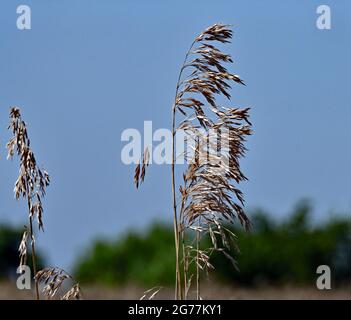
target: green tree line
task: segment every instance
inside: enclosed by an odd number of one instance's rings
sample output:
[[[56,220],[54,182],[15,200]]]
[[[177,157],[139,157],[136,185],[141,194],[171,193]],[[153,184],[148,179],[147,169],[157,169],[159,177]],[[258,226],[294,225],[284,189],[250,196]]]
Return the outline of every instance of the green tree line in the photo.
[[[327,265],[331,268],[333,283],[338,284],[344,284],[351,280],[351,224],[348,218],[334,218],[319,224],[311,223],[312,210],[307,202],[301,202],[287,219],[279,222],[275,221],[259,209],[252,213],[253,229],[251,233],[247,233],[238,227],[231,230],[237,235],[238,250],[232,250],[231,255],[235,258],[238,270],[234,268],[232,263],[224,255],[217,253],[212,256],[211,262],[215,267],[213,274],[218,280],[227,283],[251,286],[265,284],[277,285],[286,283],[301,284],[315,284],[316,270],[319,265]],[[87,251],[76,264],[76,275],[81,282],[92,282],[106,284],[117,284],[134,283],[144,285],[174,285],[174,245],[173,232],[171,226],[156,223],[150,227],[147,232],[130,232],[115,241],[97,240]]]

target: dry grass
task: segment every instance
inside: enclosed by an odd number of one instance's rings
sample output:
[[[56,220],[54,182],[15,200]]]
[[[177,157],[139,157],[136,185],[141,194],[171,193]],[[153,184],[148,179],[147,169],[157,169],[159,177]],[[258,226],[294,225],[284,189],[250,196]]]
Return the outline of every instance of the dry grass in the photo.
[[[44,170],[38,167],[34,153],[31,149],[26,124],[22,119],[20,109],[14,106],[10,110],[10,122],[8,129],[12,131],[12,136],[6,146],[8,151],[8,158],[13,158],[16,153],[20,161],[19,175],[15,183],[14,191],[16,199],[22,198],[26,199],[28,206],[28,224],[25,228],[19,248],[20,258],[19,265],[21,267],[27,263],[28,243],[30,240],[32,255],[32,266],[34,274],[35,286],[35,295],[37,300],[40,300],[39,282],[44,281],[45,285],[43,289],[44,294],[48,299],[54,297],[65,279],[71,277],[62,271],[55,268],[47,268],[37,272],[36,253],[36,243],[33,222],[36,217],[39,231],[44,229],[43,218],[43,209],[42,200],[46,193],[46,188],[50,183],[49,174]],[[65,298],[74,298],[79,297],[79,286],[75,286],[64,295]]]
[[[48,299],[53,299],[57,297],[59,292],[63,287],[64,282],[67,280],[73,280],[72,276],[70,275],[62,269],[56,268],[45,268],[37,273],[35,277],[36,281],[43,284],[43,288],[42,292],[46,297]],[[70,299],[79,300],[81,296],[79,284],[75,284],[74,286],[61,296],[61,300],[72,300]]]
[[[249,107],[245,109],[222,107],[217,104],[217,96],[223,96],[230,100],[230,82],[244,84],[240,77],[229,72],[223,63],[233,63],[231,56],[223,52],[213,44],[229,42],[232,36],[232,30],[226,25],[216,24],[203,31],[200,35],[196,37],[187,53],[178,78],[172,116],[172,186],[173,208],[176,260],[176,284],[175,295],[176,299],[186,299],[192,283],[193,275],[189,267],[192,263],[196,263],[196,285],[197,299],[200,299],[200,270],[207,270],[213,268],[209,261],[211,254],[216,251],[221,252],[235,264],[234,259],[227,253],[235,243],[235,236],[223,224],[228,223],[233,223],[236,217],[246,229],[250,230],[250,222],[243,209],[244,201],[242,192],[238,189],[237,185],[246,178],[240,169],[239,160],[244,156],[245,150],[244,144],[246,137],[251,134],[251,125],[248,119]],[[191,154],[186,154],[186,158],[190,160],[187,168],[183,175],[183,181],[179,184],[180,196],[179,201],[176,194],[177,186],[175,179],[175,136],[179,130],[184,130],[194,146]],[[144,181],[148,150],[144,154],[142,165],[136,167],[134,179],[137,188],[140,180]],[[213,246],[209,248],[201,248],[200,243],[203,236],[210,236]]]
[[[22,197],[27,199],[29,224],[25,228],[19,249],[20,253],[20,267],[26,264],[28,251],[27,246],[29,236],[32,250],[32,265],[34,274],[37,274],[36,254],[35,237],[33,225],[33,219],[37,218],[39,229],[43,230],[43,223],[42,216],[43,212],[42,199],[45,195],[46,189],[50,182],[48,173],[44,170],[42,171],[37,165],[34,153],[30,147],[30,142],[27,131],[26,124],[22,119],[19,108],[13,107],[10,111],[10,123],[8,128],[12,131],[13,136],[6,145],[8,152],[8,158],[12,158],[16,152],[20,160],[20,164],[19,175],[15,183],[14,191],[16,200]],[[36,299],[39,299],[39,293],[38,282],[35,280],[36,295]]]
[[[175,295],[176,299],[187,299],[192,291],[192,279],[196,280],[195,292],[196,299],[200,299],[200,271],[215,268],[209,263],[212,252],[221,252],[236,265],[234,259],[227,253],[235,243],[235,236],[225,227],[225,223],[233,223],[236,217],[246,229],[250,230],[250,222],[243,209],[244,202],[243,195],[237,185],[246,179],[240,168],[239,161],[245,152],[244,144],[246,137],[251,134],[251,125],[248,119],[249,108],[242,109],[218,106],[216,97],[223,96],[230,101],[231,82],[244,84],[240,77],[229,72],[223,63],[233,63],[231,56],[221,51],[215,44],[220,43],[224,44],[229,42],[232,36],[232,32],[228,25],[214,24],[196,37],[187,53],[179,74],[174,102],[172,109],[172,161],[171,170],[175,248],[176,254],[176,276]],[[31,245],[36,294],[36,298],[40,299],[39,284],[43,284],[43,294],[49,299],[56,298],[65,280],[73,278],[61,269],[55,268],[45,268],[37,273],[35,237],[33,222],[36,217],[40,232],[44,228],[42,199],[50,182],[48,173],[38,167],[34,154],[30,146],[26,125],[22,119],[19,108],[13,107],[10,112],[11,121],[9,127],[13,135],[7,145],[9,159],[17,154],[20,160],[20,168],[14,191],[16,199],[25,198],[28,204],[28,225],[24,231],[20,247],[20,266],[26,263],[29,240]],[[175,136],[179,130],[186,131],[188,139],[192,140],[194,147],[191,154],[185,154],[189,164],[183,175],[183,181],[177,184],[175,178]],[[134,181],[137,188],[144,181],[150,155],[149,150],[145,149],[141,162],[135,169]],[[80,291],[78,283],[60,297],[63,299],[80,299]],[[209,248],[201,248],[201,239],[209,235],[213,245]],[[144,297],[157,295],[159,289],[146,292]],[[195,264],[195,275],[191,271],[190,264]],[[176,192],[179,188],[179,198]]]

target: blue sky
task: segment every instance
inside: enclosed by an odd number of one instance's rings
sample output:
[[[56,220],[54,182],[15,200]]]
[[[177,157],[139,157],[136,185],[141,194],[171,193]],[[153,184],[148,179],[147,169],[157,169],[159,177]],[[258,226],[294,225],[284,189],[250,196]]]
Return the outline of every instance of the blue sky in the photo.
[[[192,40],[202,29],[216,22],[233,24],[234,42],[225,48],[234,57],[233,71],[245,80],[247,87],[234,87],[232,106],[252,107],[253,136],[248,141],[249,152],[242,165],[250,181],[243,185],[248,208],[263,207],[278,218],[285,217],[300,198],[311,198],[315,208],[315,220],[324,219],[333,212],[351,212],[350,170],[351,156],[350,143],[351,95],[349,74],[351,69],[351,4],[348,0],[328,1],[152,1],[7,0],[0,3],[0,151],[0,221],[16,224],[25,222],[25,208],[13,199],[12,187],[18,173],[17,162],[6,161],[5,145],[10,135],[6,130],[9,106],[16,105],[21,107],[38,161],[45,166],[51,175],[52,181],[45,200],[45,231],[37,240],[52,264],[69,268],[75,256],[81,255],[91,239],[119,235],[130,228],[141,228],[155,220],[168,220],[171,215],[171,191],[169,166],[151,166],[143,188],[136,192],[132,182],[134,167],[123,165],[119,155],[124,144],[119,138],[126,127],[142,129],[144,120],[152,120],[154,128],[167,128],[170,124],[170,111],[179,67]],[[19,4],[28,4],[32,11],[32,29],[21,31],[16,28],[16,9]],[[316,7],[321,4],[331,5],[332,30],[316,29]]]

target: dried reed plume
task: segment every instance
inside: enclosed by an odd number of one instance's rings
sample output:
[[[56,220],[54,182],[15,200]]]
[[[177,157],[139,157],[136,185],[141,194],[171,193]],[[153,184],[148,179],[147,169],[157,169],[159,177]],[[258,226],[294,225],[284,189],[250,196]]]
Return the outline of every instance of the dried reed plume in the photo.
[[[176,278],[175,299],[186,299],[190,288],[193,276],[190,272],[189,267],[191,263],[196,263],[196,297],[200,300],[200,270],[213,268],[210,262],[210,257],[213,252],[221,252],[235,264],[234,259],[227,253],[235,242],[235,235],[226,227],[226,223],[233,223],[237,217],[246,230],[250,230],[250,222],[243,209],[244,201],[242,192],[237,188],[237,184],[247,179],[240,169],[239,160],[244,156],[245,150],[244,143],[247,136],[251,134],[251,124],[248,119],[249,108],[244,109],[223,107],[217,104],[216,97],[221,95],[230,100],[230,82],[245,84],[238,76],[229,72],[223,64],[233,62],[231,56],[221,51],[214,43],[229,43],[232,36],[232,32],[228,25],[214,24],[205,30],[195,39],[186,55],[179,74],[172,112],[172,166],[171,170],[172,182],[173,212],[176,258]],[[193,153],[185,171],[183,175],[183,182],[179,185],[180,197],[178,202],[176,195],[175,166],[175,137],[178,130],[185,130],[189,137],[194,143]],[[140,165],[136,167],[135,180],[137,188],[140,180],[144,180],[145,172],[145,159],[143,159],[142,174],[140,174]],[[203,249],[200,245],[201,240],[206,234],[212,239],[212,247]],[[214,141],[213,136],[214,131],[221,138]],[[226,150],[219,153],[221,148]],[[177,115],[181,116],[178,120]]]
[[[42,199],[46,193],[46,188],[50,183],[49,174],[38,167],[35,156],[30,146],[30,142],[27,131],[26,124],[21,117],[20,109],[13,106],[10,110],[10,122],[8,129],[12,131],[13,136],[6,145],[8,152],[8,158],[12,159],[15,153],[19,156],[20,164],[19,175],[15,183],[14,191],[17,201],[21,196],[27,200],[28,210],[28,224],[25,228],[19,248],[20,258],[20,268],[27,263],[28,243],[30,238],[32,257],[32,266],[34,275],[35,285],[36,299],[40,300],[39,287],[39,282],[45,278],[44,294],[48,296],[54,296],[56,292],[66,278],[72,278],[62,270],[49,268],[37,272],[37,268],[36,243],[33,223],[35,218],[37,220],[39,231],[44,229],[43,220],[43,212]],[[76,285],[64,296],[66,299],[79,297],[79,285]]]
[[[63,285],[66,280],[73,280],[72,276],[70,275],[62,269],[58,268],[45,268],[37,273],[35,277],[36,281],[44,285],[42,291],[48,300],[54,299],[58,294],[59,290],[62,289]],[[61,300],[80,300],[81,296],[79,284],[76,284],[70,288],[61,298]]]
[[[37,218],[39,229],[43,230],[42,213],[43,215],[42,199],[45,195],[46,187],[50,184],[50,179],[48,174],[45,170],[41,170],[38,166],[33,152],[30,147],[30,142],[27,131],[26,124],[22,119],[19,108],[13,107],[10,111],[10,122],[8,129],[12,131],[13,136],[7,144],[8,158],[12,158],[16,152],[20,160],[20,164],[19,175],[15,183],[14,191],[17,201],[21,196],[27,200],[29,217],[29,222],[25,229],[19,249],[20,255],[20,267],[26,263],[27,255],[28,236],[31,242],[32,258],[32,264],[34,275],[37,271],[35,237],[33,225],[33,219]],[[38,282],[35,280],[36,295],[36,299],[39,299],[39,293]]]

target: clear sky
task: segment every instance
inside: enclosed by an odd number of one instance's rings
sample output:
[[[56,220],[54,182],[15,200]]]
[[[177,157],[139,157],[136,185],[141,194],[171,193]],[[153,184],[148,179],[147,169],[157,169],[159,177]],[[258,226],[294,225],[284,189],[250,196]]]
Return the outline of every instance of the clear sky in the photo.
[[[351,2],[347,0],[327,1],[157,1],[20,0],[1,0],[0,9],[0,171],[0,222],[24,223],[26,214],[23,206],[14,201],[12,187],[18,172],[17,162],[6,161],[5,145],[10,135],[6,130],[9,106],[16,105],[21,107],[38,161],[46,167],[53,179],[44,202],[44,220],[46,231],[38,239],[39,245],[45,252],[52,264],[69,268],[75,256],[80,255],[92,238],[116,236],[128,228],[141,228],[155,220],[168,220],[171,216],[170,166],[151,166],[144,186],[137,192],[132,184],[134,167],[121,164],[120,153],[122,148],[121,133],[126,128],[142,129],[144,120],[152,120],[155,129],[169,127],[171,106],[179,67],[192,40],[202,29],[216,22],[233,24],[234,42],[225,49],[234,56],[233,71],[245,80],[247,87],[234,86],[232,106],[252,107],[253,136],[248,141],[249,152],[242,166],[250,181],[243,186],[248,208],[263,207],[279,218],[283,218],[300,198],[311,198],[315,207],[315,219],[323,219],[333,212],[351,212],[350,166],[351,160],[350,138],[351,102],[350,80],[351,62]],[[19,4],[28,4],[32,11],[32,30],[16,29],[16,9]],[[331,7],[331,30],[319,30],[316,26],[316,7],[325,3]]]

